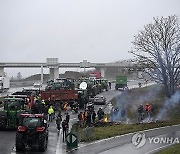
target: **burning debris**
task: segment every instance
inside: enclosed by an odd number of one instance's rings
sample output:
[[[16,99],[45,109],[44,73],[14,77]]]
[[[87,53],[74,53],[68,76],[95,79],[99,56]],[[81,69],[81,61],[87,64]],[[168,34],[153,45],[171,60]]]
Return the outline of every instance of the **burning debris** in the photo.
[[[108,118],[106,116],[103,120],[104,122],[108,122]]]
[[[113,122],[108,120],[108,117],[104,117],[103,119],[99,121],[94,124],[96,127],[103,127],[108,126],[119,125],[122,123],[120,122]]]

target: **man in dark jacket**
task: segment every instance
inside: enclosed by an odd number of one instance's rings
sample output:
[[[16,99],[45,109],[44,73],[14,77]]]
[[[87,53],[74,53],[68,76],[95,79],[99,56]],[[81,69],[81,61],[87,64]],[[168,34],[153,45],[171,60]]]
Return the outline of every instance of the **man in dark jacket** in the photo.
[[[56,119],[57,130],[60,131],[60,126],[62,119],[60,116],[57,116]]]
[[[98,120],[102,120],[104,116],[104,112],[100,107],[97,113],[98,117]]]
[[[87,114],[86,122],[86,126],[90,127],[91,123],[91,113],[89,111]]]
[[[67,135],[68,130],[69,126],[66,120],[63,120],[62,125],[63,134],[62,132],[63,136],[63,142],[64,142]]]
[[[69,123],[70,117],[70,116],[67,112],[66,115],[66,119],[67,123]]]
[[[93,125],[95,123],[96,115],[95,111],[93,111],[92,115],[92,119]]]

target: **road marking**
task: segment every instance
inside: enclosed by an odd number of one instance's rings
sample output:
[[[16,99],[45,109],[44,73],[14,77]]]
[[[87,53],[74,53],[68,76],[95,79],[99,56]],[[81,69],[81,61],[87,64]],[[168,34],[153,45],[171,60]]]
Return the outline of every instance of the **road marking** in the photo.
[[[144,132],[148,132],[154,130],[162,129],[170,127],[173,127],[180,126],[180,124],[176,124],[178,125],[167,126],[155,128],[146,130],[138,131],[139,132],[134,132],[126,134],[113,137],[105,139],[100,140],[86,144],[87,145],[82,145],[76,148],[69,151],[67,152],[72,152],[73,151],[87,146],[98,143],[105,141],[111,140],[112,139],[119,138],[125,136],[132,135],[136,133]]]
[[[161,149],[162,149],[175,144],[176,143],[171,143],[173,144],[170,144],[163,146],[160,147],[152,150],[144,154],[150,154],[160,150]]]
[[[58,140],[56,148],[56,154],[60,154],[61,153],[60,148],[60,143],[61,137],[62,129],[60,129],[59,134]]]

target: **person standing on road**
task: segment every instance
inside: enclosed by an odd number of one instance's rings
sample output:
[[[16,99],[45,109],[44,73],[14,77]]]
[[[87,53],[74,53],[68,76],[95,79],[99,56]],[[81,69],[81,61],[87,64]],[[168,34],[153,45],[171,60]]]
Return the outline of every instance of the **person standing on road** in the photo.
[[[111,82],[109,82],[109,87],[111,90]]]
[[[60,126],[62,119],[60,116],[57,116],[56,119],[57,130],[60,131]]]
[[[82,114],[84,113],[81,112],[78,114],[78,118],[79,126],[82,127]]]
[[[46,104],[43,109],[43,111],[46,121],[48,118],[48,106]]]
[[[68,130],[69,126],[66,120],[63,120],[62,125],[63,134],[62,132],[63,136],[63,142],[64,142],[67,135]]]
[[[67,111],[66,116],[66,122],[69,123],[70,117],[70,116]]]
[[[50,108],[48,110],[49,121],[53,122],[52,121],[53,116],[54,112],[54,110],[51,105]]]

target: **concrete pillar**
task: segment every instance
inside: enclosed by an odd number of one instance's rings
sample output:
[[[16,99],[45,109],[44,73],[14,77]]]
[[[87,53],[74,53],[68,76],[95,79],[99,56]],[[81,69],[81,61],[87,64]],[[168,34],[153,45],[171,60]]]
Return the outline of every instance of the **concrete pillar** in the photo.
[[[50,72],[50,80],[53,80],[59,78],[59,68],[49,68]]]
[[[43,83],[43,64],[41,67],[41,83]]]
[[[0,67],[0,76],[2,76],[3,78],[4,74],[4,67]]]

